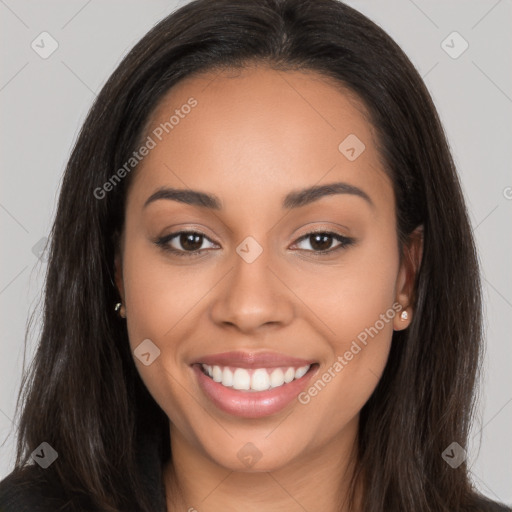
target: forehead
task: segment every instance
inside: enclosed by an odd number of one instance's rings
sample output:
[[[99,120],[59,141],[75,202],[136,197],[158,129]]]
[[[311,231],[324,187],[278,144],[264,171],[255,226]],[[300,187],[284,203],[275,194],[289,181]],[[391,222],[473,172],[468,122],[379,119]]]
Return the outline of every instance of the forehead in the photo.
[[[392,187],[381,163],[376,144],[376,135],[363,104],[355,94],[333,81],[313,71],[279,71],[260,65],[240,69],[209,72],[186,78],[174,86],[165,96],[148,120],[143,140],[153,139],[154,147],[138,166],[133,185],[140,195],[147,194],[157,186],[165,185],[184,188],[204,189],[222,198],[248,190],[255,196],[272,193],[282,195],[292,189],[339,181],[366,188],[368,192],[388,202]]]

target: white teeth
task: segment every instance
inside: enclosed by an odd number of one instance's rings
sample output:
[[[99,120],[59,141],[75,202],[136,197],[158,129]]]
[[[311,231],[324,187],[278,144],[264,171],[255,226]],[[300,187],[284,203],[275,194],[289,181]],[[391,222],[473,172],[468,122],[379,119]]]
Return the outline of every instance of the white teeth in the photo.
[[[303,367],[298,368],[295,372],[295,378],[298,379],[302,377],[306,374],[309,369],[310,366],[308,365]]]
[[[283,371],[279,368],[278,368],[271,373],[270,377],[270,381],[271,387],[279,387],[283,385],[284,383],[284,375]]]
[[[237,368],[234,372],[233,377],[233,388],[240,390],[250,390],[251,378],[249,372],[246,370],[241,368]]]
[[[215,382],[221,382],[223,378],[223,374],[222,369],[218,366],[213,366],[213,375],[212,377]]]
[[[295,372],[294,368],[290,367],[289,367],[284,374],[284,379],[285,383],[288,383],[295,379]]]
[[[251,378],[251,389],[257,391],[261,391],[268,390],[270,383],[270,378],[268,372],[264,369],[258,369],[254,371],[254,372]]]
[[[264,368],[249,370],[242,368],[236,368],[232,369],[228,367],[214,366],[203,364],[204,372],[212,378],[216,382],[220,383],[224,386],[239,390],[263,391],[282,386],[302,377],[306,374],[310,367],[310,364],[296,369],[292,367],[268,369]]]
[[[223,371],[222,378],[222,384],[225,386],[229,387],[233,386],[233,372],[227,367],[225,367]]]

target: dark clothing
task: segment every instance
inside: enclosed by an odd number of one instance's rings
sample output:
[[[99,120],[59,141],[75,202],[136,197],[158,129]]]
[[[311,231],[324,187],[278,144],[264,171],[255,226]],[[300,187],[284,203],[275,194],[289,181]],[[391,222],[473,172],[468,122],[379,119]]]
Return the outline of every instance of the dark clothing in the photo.
[[[98,509],[93,506],[88,496],[82,493],[65,491],[59,483],[51,480],[55,472],[43,468],[35,464],[25,468],[21,474],[10,473],[4,480],[0,481],[0,512],[98,512]],[[161,449],[159,445],[152,442],[147,438],[140,438],[140,442],[137,457],[144,479],[144,488],[148,491],[154,512],[167,512],[162,474]],[[135,510],[123,510],[122,512],[139,512]],[[57,458],[54,464],[59,463]]]

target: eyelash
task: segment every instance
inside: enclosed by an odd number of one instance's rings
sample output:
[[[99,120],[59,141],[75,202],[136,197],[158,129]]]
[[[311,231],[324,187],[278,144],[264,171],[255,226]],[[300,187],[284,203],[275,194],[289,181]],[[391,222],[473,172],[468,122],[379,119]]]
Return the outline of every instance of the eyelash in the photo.
[[[188,251],[178,250],[170,246],[169,242],[174,239],[183,234],[188,234],[197,235],[213,243],[205,234],[198,231],[190,230],[186,230],[182,231],[178,231],[157,239],[154,243],[166,252],[170,252],[180,257],[193,257],[208,249],[200,249],[193,251]],[[322,251],[306,250],[307,252],[311,252],[317,255],[325,255],[330,254],[354,244],[355,239],[344,236],[337,233],[323,230],[319,230],[309,232],[297,239],[294,245],[314,235],[329,235],[341,244],[333,248]]]

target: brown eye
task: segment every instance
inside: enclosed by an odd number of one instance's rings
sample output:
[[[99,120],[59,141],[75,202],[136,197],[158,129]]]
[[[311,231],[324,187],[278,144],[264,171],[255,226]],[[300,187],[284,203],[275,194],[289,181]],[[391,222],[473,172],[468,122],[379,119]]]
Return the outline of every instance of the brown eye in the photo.
[[[334,239],[332,235],[324,234],[314,234],[309,237],[311,241],[310,243],[312,248],[319,251],[328,250],[331,246]]]
[[[189,251],[194,251],[200,249],[202,245],[203,240],[203,236],[196,233],[181,233],[178,239],[181,246],[184,250]]]
[[[354,243],[354,239],[349,238],[332,232],[312,232],[305,235],[298,240],[297,245],[301,243],[308,242],[309,247],[299,247],[299,249],[311,252],[324,253],[329,253],[348,246]],[[333,247],[333,242],[339,243]]]
[[[165,250],[180,256],[188,256],[195,255],[206,249],[214,248],[215,244],[202,233],[193,231],[181,231],[179,232],[173,233],[156,240],[156,244]],[[206,240],[210,245],[210,247],[202,247]]]

